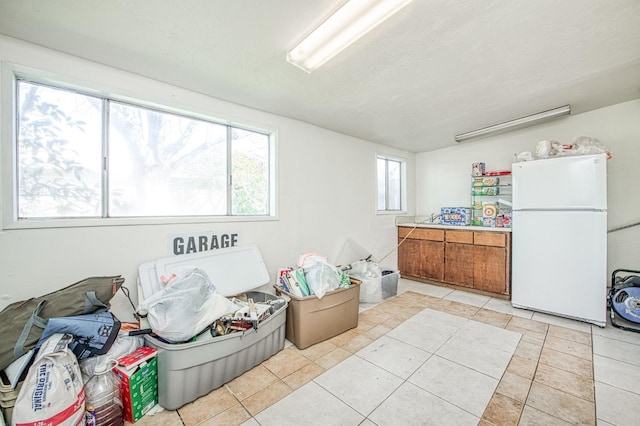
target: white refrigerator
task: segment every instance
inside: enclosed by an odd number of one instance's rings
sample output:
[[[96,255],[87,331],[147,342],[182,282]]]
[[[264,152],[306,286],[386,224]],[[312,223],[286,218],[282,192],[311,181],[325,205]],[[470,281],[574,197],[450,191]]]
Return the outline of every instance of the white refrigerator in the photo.
[[[572,156],[516,163],[512,167],[513,190],[512,247],[512,306],[580,320],[604,327],[606,322],[607,262],[607,209],[606,154]]]

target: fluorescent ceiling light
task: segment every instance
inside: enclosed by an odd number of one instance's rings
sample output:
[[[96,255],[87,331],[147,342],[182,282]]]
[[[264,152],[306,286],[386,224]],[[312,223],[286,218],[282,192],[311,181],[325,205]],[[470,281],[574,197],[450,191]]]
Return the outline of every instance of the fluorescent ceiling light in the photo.
[[[287,53],[287,61],[310,73],[347,47],[412,1],[413,0],[353,0],[347,2],[296,46]]]
[[[456,142],[461,142],[472,139],[483,137],[537,124],[570,114],[571,110],[570,105],[566,105],[564,106],[520,118],[506,122],[464,133],[460,134],[454,136]]]

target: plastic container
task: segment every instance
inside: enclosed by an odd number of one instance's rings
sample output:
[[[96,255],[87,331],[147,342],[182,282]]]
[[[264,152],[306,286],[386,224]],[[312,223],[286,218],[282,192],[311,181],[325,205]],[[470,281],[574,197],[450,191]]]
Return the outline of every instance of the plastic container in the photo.
[[[381,283],[382,287],[382,296],[384,300],[397,295],[397,291],[398,281],[400,275],[399,271],[387,270],[383,270]]]
[[[347,289],[343,288],[327,292],[321,300],[315,296],[299,297],[286,292],[277,287],[275,291],[287,294],[290,298],[286,312],[286,338],[298,348],[303,349],[342,333],[350,329],[357,327],[358,323],[360,285],[357,281],[352,280],[353,285]]]
[[[287,303],[283,299],[280,307],[266,319],[260,322],[258,330],[249,330],[182,344],[169,344],[149,335],[145,336],[145,345],[158,349],[158,393],[159,405],[169,410],[174,410],[208,393],[263,362],[284,348],[286,311]],[[270,279],[258,248],[254,245],[247,245],[188,255],[176,256],[141,265],[139,272],[139,296],[143,297],[158,287],[157,278],[180,266],[195,266],[206,272],[217,291],[226,296],[245,293],[257,303],[278,299],[274,295],[249,290],[269,283]]]
[[[97,426],[106,425],[124,425],[123,410],[123,406],[120,397],[119,383],[112,370],[115,365],[115,363],[108,367],[105,371],[97,372],[89,379],[85,385],[85,391],[86,423]]]

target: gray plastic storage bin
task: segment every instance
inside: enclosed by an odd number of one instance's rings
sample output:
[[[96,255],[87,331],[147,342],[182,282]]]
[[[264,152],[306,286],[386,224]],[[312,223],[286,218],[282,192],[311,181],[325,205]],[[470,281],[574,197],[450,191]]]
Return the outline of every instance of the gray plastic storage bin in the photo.
[[[174,410],[210,392],[263,362],[284,348],[286,312],[286,305],[260,323],[258,331],[251,329],[245,332],[240,332],[185,344],[169,344],[147,335],[145,339],[146,345],[158,349],[158,385],[159,405],[169,410]],[[276,298],[265,293],[246,293],[258,303],[259,295]]]
[[[382,270],[383,274],[381,280],[382,292],[382,296],[383,300],[397,295],[397,288],[399,276],[399,271]]]
[[[149,335],[145,336],[145,345],[158,349],[158,389],[159,405],[169,410],[174,410],[210,392],[263,362],[284,348],[287,301],[268,318],[259,323],[258,330],[250,330],[214,337],[207,333],[194,342],[179,344],[169,344]],[[140,279],[139,294],[141,300],[158,289],[157,277],[168,274],[175,268],[186,265],[195,266],[205,271],[218,291],[225,296],[244,293],[258,303],[278,299],[272,294],[247,290],[269,283],[270,279],[257,246],[239,246],[191,255],[176,256],[141,265],[139,272]]]

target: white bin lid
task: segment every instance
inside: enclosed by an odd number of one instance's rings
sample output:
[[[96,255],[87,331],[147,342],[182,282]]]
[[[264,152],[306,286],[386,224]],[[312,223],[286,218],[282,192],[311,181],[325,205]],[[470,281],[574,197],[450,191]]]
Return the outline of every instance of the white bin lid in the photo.
[[[161,280],[162,276],[168,277],[175,271],[183,267],[194,266],[205,272],[216,289],[216,291],[224,296],[230,296],[248,291],[269,283],[270,278],[260,252],[256,245],[243,245],[233,247],[191,254],[181,255],[158,259],[154,262],[143,263],[139,268],[139,275],[141,290],[140,301],[162,288]]]

